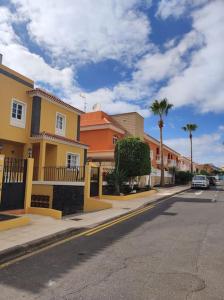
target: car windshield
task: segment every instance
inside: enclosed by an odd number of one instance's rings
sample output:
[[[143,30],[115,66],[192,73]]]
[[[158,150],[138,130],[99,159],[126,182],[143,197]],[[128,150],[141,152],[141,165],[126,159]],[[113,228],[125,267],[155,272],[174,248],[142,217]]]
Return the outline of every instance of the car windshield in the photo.
[[[197,175],[198,176],[194,176],[193,180],[204,180],[207,178],[205,176]]]

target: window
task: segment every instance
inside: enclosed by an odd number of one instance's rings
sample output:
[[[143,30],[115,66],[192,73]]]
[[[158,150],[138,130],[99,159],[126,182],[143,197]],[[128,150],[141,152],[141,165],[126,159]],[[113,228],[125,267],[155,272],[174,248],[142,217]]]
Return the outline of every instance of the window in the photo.
[[[80,158],[79,154],[69,153],[67,153],[67,168],[72,168],[78,166],[79,166],[80,162]]]
[[[150,150],[150,159],[153,160],[153,150]]]
[[[20,101],[14,99],[12,100],[11,113],[11,117],[10,124],[17,127],[25,128],[26,118],[26,104]]]
[[[116,142],[117,144],[118,138],[117,136],[113,136],[113,143],[115,146]]]
[[[63,135],[65,135],[65,131],[66,119],[65,115],[58,113],[56,113],[56,134],[61,135],[65,136]]]

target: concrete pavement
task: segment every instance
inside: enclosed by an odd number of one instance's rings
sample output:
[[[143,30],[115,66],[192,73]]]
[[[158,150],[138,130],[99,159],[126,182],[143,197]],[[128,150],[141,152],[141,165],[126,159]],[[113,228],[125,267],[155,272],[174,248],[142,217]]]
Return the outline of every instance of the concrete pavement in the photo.
[[[157,204],[152,208],[134,217],[104,229],[90,236],[83,236],[27,258],[11,265],[1,270],[0,277],[1,299],[14,300],[31,300],[35,299],[46,300],[71,300],[82,299],[89,300],[112,299],[175,300],[224,300],[224,241],[223,237],[224,219],[224,190],[220,187],[218,191],[204,191],[192,190],[181,193]]]
[[[57,235],[66,234],[66,229],[69,233],[73,230],[93,227],[99,224],[120,216],[137,209],[149,203],[181,191],[187,188],[185,186],[177,186],[179,187],[163,188],[158,189],[158,193],[147,197],[134,199],[129,201],[119,201],[105,200],[113,204],[113,208],[96,212],[88,213],[83,213],[72,215],[65,217],[61,220],[57,220],[49,217],[34,215],[28,215],[32,222],[26,226],[0,232],[0,256],[7,254],[7,251],[17,246],[27,245],[36,241],[39,243],[40,239],[45,239],[53,237],[55,241]]]

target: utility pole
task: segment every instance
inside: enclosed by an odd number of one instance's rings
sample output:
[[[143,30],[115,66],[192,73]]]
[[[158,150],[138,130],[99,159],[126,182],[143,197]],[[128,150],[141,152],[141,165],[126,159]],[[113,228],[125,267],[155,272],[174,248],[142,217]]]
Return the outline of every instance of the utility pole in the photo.
[[[84,94],[80,93],[80,97],[84,99],[84,112],[86,113],[87,108],[87,104],[86,97]]]

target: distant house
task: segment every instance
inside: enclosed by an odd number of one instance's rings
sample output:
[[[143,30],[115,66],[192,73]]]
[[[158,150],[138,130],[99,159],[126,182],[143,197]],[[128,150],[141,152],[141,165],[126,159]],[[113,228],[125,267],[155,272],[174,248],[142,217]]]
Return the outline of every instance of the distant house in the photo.
[[[144,118],[135,112],[112,115],[109,115],[102,111],[96,111],[81,115],[81,131],[80,138],[82,142],[90,146],[88,153],[88,159],[94,161],[113,164],[114,160],[114,150],[117,140],[121,139],[128,136],[134,137],[138,137],[146,142],[150,146],[151,159],[153,168],[160,169],[160,164],[159,141],[144,132]],[[179,153],[165,145],[164,146],[164,164],[166,171],[171,167],[176,167],[178,164]]]
[[[80,138],[81,142],[89,145],[88,156],[88,160],[92,161],[109,163],[113,163],[114,159],[114,152],[115,146],[117,141],[123,138],[126,134],[126,130],[115,120],[110,116],[104,112],[100,111],[95,111],[97,112],[92,112],[81,115],[80,130]]]

